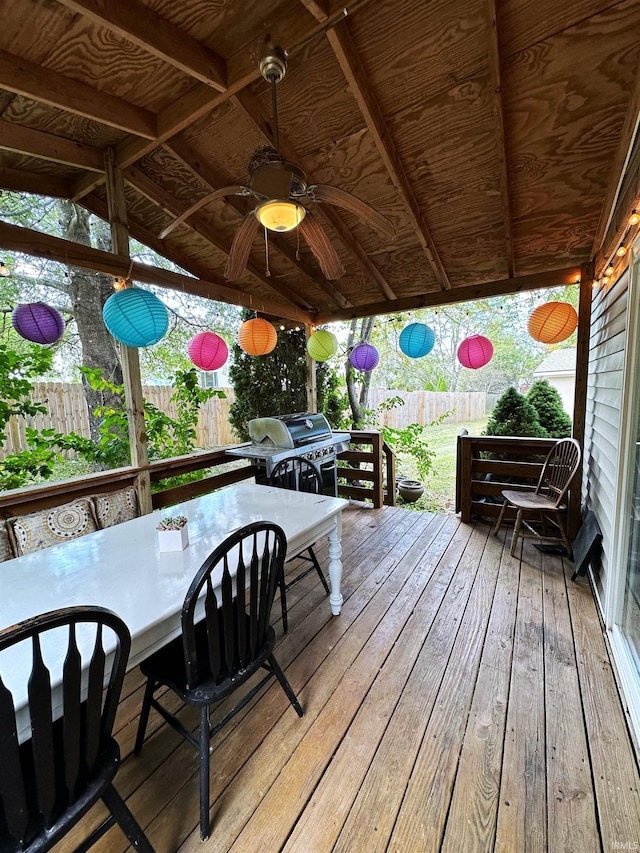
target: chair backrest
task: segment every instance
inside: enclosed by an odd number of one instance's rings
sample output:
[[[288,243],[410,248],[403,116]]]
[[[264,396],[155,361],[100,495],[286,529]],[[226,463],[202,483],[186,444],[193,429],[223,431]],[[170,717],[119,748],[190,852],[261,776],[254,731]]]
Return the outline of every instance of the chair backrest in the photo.
[[[556,507],[561,504],[572,481],[579,467],[581,459],[581,449],[579,443],[574,438],[566,438],[559,441],[549,452],[544,463],[536,489],[536,493],[543,494],[554,500]]]
[[[278,525],[268,522],[254,522],[233,533],[213,551],[198,571],[186,595],[182,611],[182,633],[187,684],[192,690],[203,680],[212,679],[216,685],[247,668],[261,651],[270,631],[269,617],[273,601],[284,566],[287,544],[285,533]],[[199,609],[204,605],[204,620]],[[206,631],[206,644],[201,633]]]
[[[72,607],[46,613],[0,631],[0,842],[0,850],[23,850],[47,829],[63,820],[65,813],[87,790],[107,744],[113,752],[112,730],[130,648],[130,634],[124,622],[111,611],[96,607]],[[26,698],[31,736],[24,738],[25,710],[20,707]],[[113,762],[116,766],[120,755],[116,750]],[[56,710],[62,703],[62,717]]]
[[[282,460],[275,465],[269,478],[269,484],[275,487],[295,491],[320,494],[322,490],[322,480],[318,468],[310,461],[301,457],[292,456]]]

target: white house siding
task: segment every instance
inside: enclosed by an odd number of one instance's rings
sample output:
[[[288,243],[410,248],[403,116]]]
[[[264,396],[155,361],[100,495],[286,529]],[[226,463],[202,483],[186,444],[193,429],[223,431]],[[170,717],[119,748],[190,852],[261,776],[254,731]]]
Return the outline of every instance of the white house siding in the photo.
[[[616,519],[615,512],[621,420],[621,411],[625,357],[627,302],[629,276],[627,272],[610,290],[602,289],[595,293],[592,308],[588,387],[587,392],[583,494],[583,502],[596,513],[603,535],[602,567],[595,574],[596,587],[603,613],[605,606],[604,595],[607,575],[611,570],[610,563]]]

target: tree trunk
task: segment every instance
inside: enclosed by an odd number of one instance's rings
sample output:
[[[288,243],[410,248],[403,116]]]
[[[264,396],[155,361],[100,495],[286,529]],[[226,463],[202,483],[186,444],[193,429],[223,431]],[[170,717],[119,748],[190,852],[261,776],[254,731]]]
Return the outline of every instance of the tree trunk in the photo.
[[[106,300],[113,292],[113,279],[109,276],[69,266],[70,297],[82,350],[82,362],[85,367],[99,369],[103,378],[119,386],[123,381],[122,371],[113,339],[105,327],[102,317],[102,309]],[[65,239],[85,245],[91,246],[90,213],[77,204],[63,200],[58,202],[58,217]],[[115,408],[122,408],[121,398],[109,392],[92,390],[84,375],[82,381],[89,417],[90,435],[94,441],[98,440],[100,419],[93,414],[97,406],[106,405]],[[102,235],[97,228],[97,240],[99,248],[110,251],[108,232]]]
[[[365,371],[359,394],[356,386],[355,371],[348,358],[346,362],[345,374],[347,389],[352,415],[352,428],[357,428],[362,424],[367,407],[371,377],[371,371]],[[369,342],[375,321],[375,317],[368,317],[360,321],[356,319],[352,320],[350,325],[346,350],[350,351],[356,343]],[[358,324],[360,322],[360,334],[357,336]]]

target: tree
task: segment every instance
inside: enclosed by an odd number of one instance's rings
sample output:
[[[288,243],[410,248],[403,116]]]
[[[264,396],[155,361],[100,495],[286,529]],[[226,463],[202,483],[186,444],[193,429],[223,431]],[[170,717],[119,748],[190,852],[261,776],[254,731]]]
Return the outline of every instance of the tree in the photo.
[[[482,434],[489,436],[520,436],[547,437],[547,432],[539,422],[536,410],[528,400],[514,388],[510,387],[504,393],[497,402],[492,415],[489,419],[486,428]]]
[[[280,415],[307,410],[305,336],[302,330],[287,330],[278,332],[278,343],[272,352],[264,356],[252,356],[242,351],[236,343],[233,348],[233,364],[230,370],[230,376],[235,392],[235,399],[230,408],[230,420],[238,435],[244,440],[248,440],[247,423],[252,418]],[[318,394],[318,409],[326,415],[332,426],[340,425],[346,401],[337,389],[338,382],[331,367],[325,362],[317,364],[316,375]],[[254,315],[247,310],[244,315],[247,320]]]
[[[534,382],[527,395],[528,402],[533,405],[536,410],[541,425],[546,431],[549,436],[556,438],[562,438],[570,436],[572,431],[572,420],[564,410],[559,392],[545,378]]]
[[[351,408],[353,425],[354,429],[365,420],[365,411],[368,407],[368,398],[372,371],[357,371],[347,357],[345,367],[345,375],[349,404]],[[347,345],[347,352],[351,351],[353,347],[359,343],[370,343],[376,317],[369,317],[361,320],[353,319],[350,324]],[[357,376],[360,381],[360,389],[356,388]]]

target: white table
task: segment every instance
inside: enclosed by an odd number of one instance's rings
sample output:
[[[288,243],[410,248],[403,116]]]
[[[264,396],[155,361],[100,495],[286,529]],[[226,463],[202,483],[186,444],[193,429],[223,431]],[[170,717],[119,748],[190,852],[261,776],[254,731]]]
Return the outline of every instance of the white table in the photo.
[[[287,558],[300,553],[326,534],[329,539],[330,604],[333,615],[339,615],[343,599],[340,589],[342,571],[341,552],[341,512],[349,502],[338,498],[300,493],[247,483],[241,483],[151,514],[0,564],[0,629],[56,608],[84,604],[100,605],[116,612],[128,625],[132,638],[128,668],[132,668],[181,632],[181,609],[186,592],[199,567],[215,548],[232,532],[249,523],[264,520],[279,524],[287,535]],[[189,522],[189,546],[181,552],[160,552],[156,527],[160,519],[167,515],[185,515]]]

